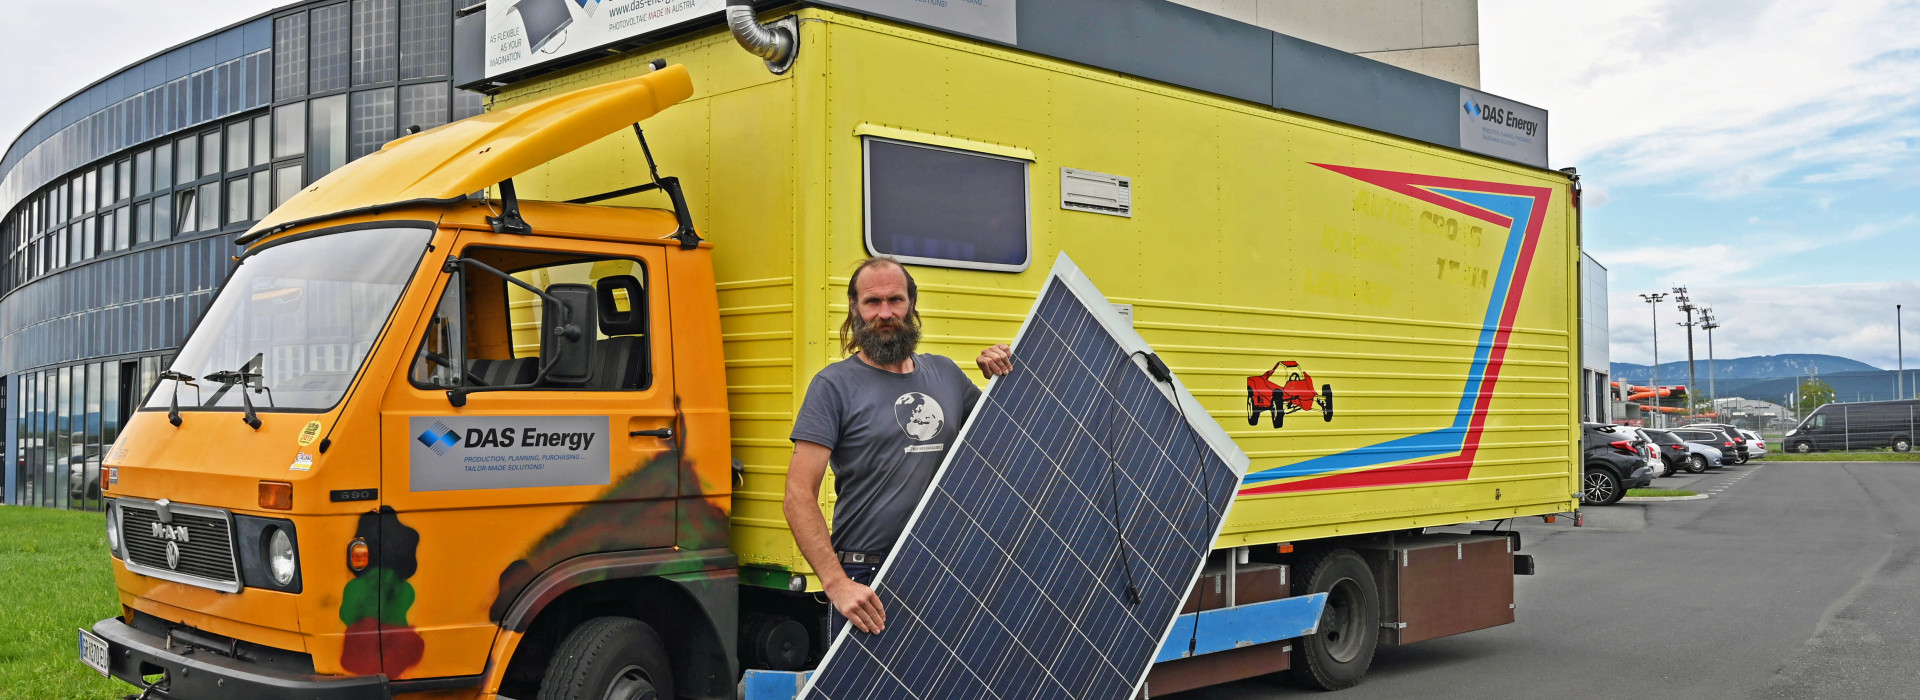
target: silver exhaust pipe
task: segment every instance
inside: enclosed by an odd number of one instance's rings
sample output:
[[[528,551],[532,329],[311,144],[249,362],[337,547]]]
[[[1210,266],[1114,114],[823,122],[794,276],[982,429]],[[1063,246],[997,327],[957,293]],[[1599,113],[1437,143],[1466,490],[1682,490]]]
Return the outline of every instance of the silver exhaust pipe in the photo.
[[[730,0],[726,10],[726,21],[731,33],[742,48],[765,61],[769,70],[777,75],[789,70],[798,54],[797,22],[783,20],[767,26],[759,23],[749,0]]]

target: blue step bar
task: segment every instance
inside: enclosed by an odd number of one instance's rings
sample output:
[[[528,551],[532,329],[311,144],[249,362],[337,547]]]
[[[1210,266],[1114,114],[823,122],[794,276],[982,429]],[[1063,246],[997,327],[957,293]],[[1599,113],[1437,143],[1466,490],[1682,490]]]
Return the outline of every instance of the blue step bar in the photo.
[[[1327,595],[1320,593],[1180,615],[1154,662],[1158,663],[1310,635],[1316,633]],[[743,679],[743,700],[793,700],[803,690],[813,671],[791,672],[748,669]],[[1194,633],[1195,625],[1199,628],[1197,638]],[[1194,651],[1188,653],[1190,642]]]

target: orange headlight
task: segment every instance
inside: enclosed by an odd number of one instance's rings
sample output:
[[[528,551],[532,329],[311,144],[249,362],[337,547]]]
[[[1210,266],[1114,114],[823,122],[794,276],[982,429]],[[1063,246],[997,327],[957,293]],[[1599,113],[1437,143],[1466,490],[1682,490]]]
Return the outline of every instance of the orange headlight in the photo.
[[[283,510],[291,510],[293,499],[291,484],[287,482],[260,481],[258,494],[259,506],[264,509]]]

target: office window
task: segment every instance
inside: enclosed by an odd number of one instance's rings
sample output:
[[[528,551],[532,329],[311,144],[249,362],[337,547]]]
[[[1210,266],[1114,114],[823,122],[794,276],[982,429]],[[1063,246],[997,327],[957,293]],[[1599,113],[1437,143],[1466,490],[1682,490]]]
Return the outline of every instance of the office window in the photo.
[[[451,17],[447,0],[400,0],[400,43],[399,50],[400,78],[404,80],[442,76],[450,72],[450,30]]]
[[[175,141],[176,161],[176,183],[182,184],[199,179],[198,162],[198,139],[194,136],[188,136]]]
[[[270,160],[273,135],[270,128],[270,116],[264,115],[253,118],[252,123],[252,166],[264,165]]]
[[[129,209],[124,206],[115,210],[113,216],[114,225],[113,229],[111,250],[125,250],[131,246],[131,223]],[[103,249],[107,248],[103,242]]]
[[[357,159],[378,150],[386,142],[394,138],[395,122],[394,87],[375,90],[356,92],[351,95],[351,140],[350,159]]]
[[[312,178],[317,180],[346,162],[348,152],[347,95],[337,95],[308,101],[311,112],[309,116],[309,160],[313,169]]]
[[[134,217],[134,234],[133,238],[136,245],[153,241],[153,219],[152,215],[153,207],[153,202],[140,202],[133,207]]]
[[[268,171],[262,170],[251,174],[251,183],[250,188],[252,213],[250,218],[254,220],[264,219],[271,209],[271,196],[270,175]]]
[[[249,210],[251,203],[249,192],[250,181],[246,176],[227,180],[227,223],[236,223],[249,220]]]
[[[115,202],[126,199],[132,195],[132,173],[131,160],[124,159],[117,162],[114,169],[116,186],[113,198]]]
[[[308,33],[307,14],[303,12],[276,19],[274,23],[274,101],[305,96],[307,87],[307,63]]]
[[[448,121],[450,84],[441,82],[400,86],[399,90],[400,100],[400,118],[397,124],[402,130],[411,126],[417,126],[424,130],[440,126]]]
[[[305,152],[306,135],[306,103],[295,103],[275,108],[273,115],[274,129],[273,134],[273,157],[277,158],[301,155]]]
[[[133,196],[143,196],[149,193],[153,187],[153,151],[142,150],[135,154],[133,161]]]
[[[311,12],[311,38],[309,72],[311,93],[317,93],[346,89],[349,81],[349,30],[351,26],[348,3],[343,3],[316,9]]]
[[[182,234],[197,231],[198,225],[197,190],[187,189],[177,193],[176,198],[177,203],[174,220],[173,230]]]
[[[200,186],[198,197],[199,218],[198,227],[200,231],[210,231],[218,229],[221,225],[220,188],[219,183],[215,182]]]
[[[243,170],[250,166],[251,122],[247,121],[242,121],[226,126],[226,169],[229,173]]]
[[[173,199],[172,195],[163,195],[155,198],[153,202],[154,222],[153,241],[163,241],[170,238],[173,230],[174,219],[172,213]]]
[[[396,80],[396,43],[397,19],[394,0],[352,0],[353,30],[352,85],[363,86]]]
[[[285,202],[297,193],[304,187],[302,166],[296,163],[279,167],[274,170],[274,194],[273,205],[277,207]]]
[[[70,182],[67,212],[60,220],[65,221],[85,212],[87,208],[85,201],[86,189],[85,185],[86,175],[74,176]]]
[[[205,177],[217,175],[221,172],[222,161],[220,156],[221,150],[221,137],[219,131],[211,131],[202,134],[200,138],[201,166],[199,177]]]
[[[454,99],[452,120],[456,121],[480,114],[484,112],[486,96],[479,93],[455,89],[454,94]]]
[[[173,144],[164,142],[153,150],[154,158],[154,190],[164,190],[170,188],[173,182]]]

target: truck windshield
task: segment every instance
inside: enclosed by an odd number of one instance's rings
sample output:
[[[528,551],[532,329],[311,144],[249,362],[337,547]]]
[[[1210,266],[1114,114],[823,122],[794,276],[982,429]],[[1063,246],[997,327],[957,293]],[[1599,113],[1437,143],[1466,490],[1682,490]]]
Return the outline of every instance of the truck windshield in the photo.
[[[146,408],[166,409],[177,395],[180,410],[241,407],[243,390],[259,412],[325,410],[337,403],[367,356],[425,250],[432,230],[412,227],[365,229],[323,235],[273,246],[244,259],[192,333],[171,367],[145,403]]]

